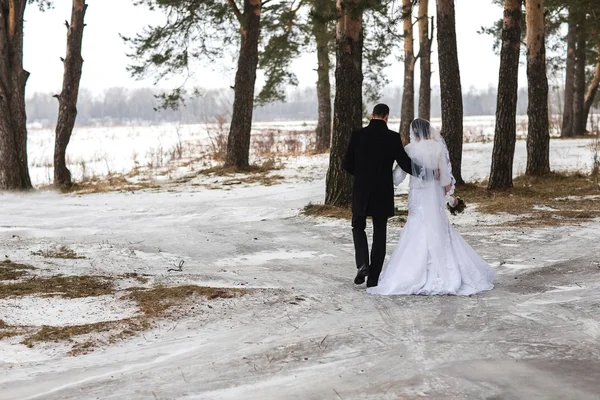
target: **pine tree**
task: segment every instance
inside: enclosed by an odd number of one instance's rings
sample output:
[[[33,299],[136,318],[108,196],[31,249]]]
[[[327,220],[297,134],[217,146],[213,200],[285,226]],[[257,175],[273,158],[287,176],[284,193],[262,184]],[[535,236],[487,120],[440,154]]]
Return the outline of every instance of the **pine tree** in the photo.
[[[418,112],[419,118],[429,120],[431,109],[431,46],[433,34],[433,17],[431,24],[431,34],[429,31],[428,0],[419,0],[418,16],[419,38],[420,50],[419,48],[420,68],[420,86]]]
[[[573,111],[574,95],[575,67],[576,35],[576,13],[572,5],[569,9],[567,41],[567,55],[565,75],[564,103],[563,112],[563,117],[561,135],[563,137],[569,137],[573,136]]]
[[[496,113],[494,144],[490,176],[488,187],[490,189],[509,188],[513,186],[512,178],[516,136],[516,120],[520,48],[522,9],[522,0],[505,0],[503,30]]]
[[[77,102],[83,62],[81,51],[84,27],[84,19],[87,6],[85,0],[73,0],[71,19],[71,23],[65,22],[68,31],[66,55],[63,61],[64,65],[63,91],[57,97],[59,104],[59,110],[56,131],[54,158],[54,186],[65,188],[72,186],[71,174],[66,165],[66,151],[77,116]]]
[[[461,172],[463,137],[463,114],[462,91],[458,59],[456,37],[454,0],[437,0],[437,25],[438,61],[440,73],[440,88],[442,107],[442,128],[441,132],[447,144],[454,177],[459,185],[464,183]]]
[[[404,80],[402,100],[401,111],[401,117],[400,132],[403,142],[408,143],[410,136],[410,124],[414,118],[414,71],[416,62],[416,58],[414,53],[413,36],[412,0],[402,0],[403,26],[404,60]]]
[[[190,75],[190,63],[195,60],[212,62],[222,57],[224,49],[237,44],[239,48],[237,68],[234,87],[234,101],[226,154],[225,165],[243,169],[248,168],[253,110],[255,106],[285,99],[284,86],[298,84],[295,75],[289,71],[290,63],[300,50],[300,36],[297,20],[303,16],[299,11],[308,0],[284,0],[276,2],[265,0],[139,0],[138,4],[164,12],[168,17],[165,25],[148,27],[144,32],[132,38],[123,38],[133,49],[131,56],[133,63],[129,69],[134,77],[155,76],[158,81],[168,76]],[[171,92],[160,96],[162,108],[176,108],[185,97],[185,79],[183,84]],[[255,97],[256,75],[259,68],[265,72],[266,79],[261,92]]]
[[[527,33],[527,66],[528,88],[528,126],[527,149],[527,160],[526,175],[544,175],[550,173],[549,154],[549,145],[548,84],[546,72],[546,62],[545,39],[544,0],[526,0]]]
[[[363,80],[362,65],[363,35],[363,10],[360,6],[360,0],[337,0],[337,6],[338,16],[336,33],[336,69],[335,73],[336,85],[336,92],[334,104],[334,115],[332,143],[329,166],[326,179],[326,195],[325,204],[344,207],[350,205],[352,187],[351,178],[342,168],[343,159],[352,131],[361,127],[362,117],[362,84]]]

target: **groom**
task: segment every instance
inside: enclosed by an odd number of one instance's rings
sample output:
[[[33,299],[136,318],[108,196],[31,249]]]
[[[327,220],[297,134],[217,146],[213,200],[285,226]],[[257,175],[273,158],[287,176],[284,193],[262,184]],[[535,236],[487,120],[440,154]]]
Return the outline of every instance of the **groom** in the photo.
[[[364,283],[367,276],[367,287],[376,287],[386,254],[386,235],[388,218],[394,216],[394,196],[393,175],[392,168],[395,160],[406,173],[419,175],[421,168],[413,163],[405,151],[399,134],[388,129],[387,125],[390,109],[386,104],[379,104],[374,107],[369,125],[352,133],[343,163],[343,168],[354,177],[352,200],[352,224],[356,263],[358,270],[354,283],[358,285]],[[373,243],[369,264],[369,254],[367,238],[365,231],[367,216],[371,216],[373,221]]]

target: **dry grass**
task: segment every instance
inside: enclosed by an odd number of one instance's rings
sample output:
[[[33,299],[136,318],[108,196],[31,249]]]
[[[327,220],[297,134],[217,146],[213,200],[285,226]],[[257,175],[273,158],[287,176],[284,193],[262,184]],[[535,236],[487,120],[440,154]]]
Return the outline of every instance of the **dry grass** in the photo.
[[[530,177],[522,176],[514,179],[514,188],[507,190],[488,191],[485,186],[485,182],[481,184],[469,184],[458,187],[456,192],[468,203],[474,203],[478,205],[478,211],[493,214],[503,213],[524,216],[519,220],[512,221],[505,224],[517,226],[527,225],[548,226],[570,224],[583,222],[600,216],[600,198],[576,199],[570,199],[569,196],[600,196],[600,188],[588,176],[578,173],[569,174],[553,173],[544,177]]]
[[[120,276],[127,279],[134,279],[140,283],[144,284],[148,282],[149,282],[149,278],[146,277],[146,276],[138,274],[139,273],[126,273]]]
[[[78,298],[94,296],[99,296],[114,293],[113,284],[112,280],[106,277],[94,276],[54,276],[52,277],[36,277],[18,282],[0,285],[0,298],[5,298],[32,295],[59,296],[67,298]]]
[[[127,179],[127,176],[119,174],[112,174],[103,178],[95,178],[73,184],[70,188],[62,190],[64,193],[85,194],[104,193],[118,191],[137,191],[147,189],[155,189],[161,187],[153,182],[143,181],[145,182],[132,182]]]
[[[269,159],[260,164],[254,164],[244,168],[232,167],[217,166],[199,171],[199,174],[221,176],[226,176],[236,174],[264,174],[272,171],[279,170],[283,168],[283,164],[280,162],[273,159]]]
[[[76,343],[72,348],[67,354],[67,355],[72,356],[76,356],[88,354],[89,352],[93,352],[96,345],[96,342],[92,341],[87,341],[80,343]]]
[[[167,310],[172,307],[181,303],[187,299],[197,296],[210,300],[220,298],[231,298],[240,296],[247,292],[240,289],[220,288],[209,287],[190,285],[184,285],[184,286],[166,287],[161,286],[149,289],[136,288],[125,298],[135,301],[143,314],[147,318],[157,318],[162,317]]]
[[[23,334],[23,329],[18,327],[14,327],[7,324],[2,320],[0,320],[0,340],[16,336]]]
[[[337,207],[326,205],[309,203],[308,205],[303,208],[302,214],[309,216],[348,219],[352,219],[352,210],[349,208]]]
[[[6,327],[8,328],[0,328],[0,340],[7,338],[18,336],[23,334],[23,332],[21,329],[10,327]]]
[[[198,297],[208,300],[238,297],[248,292],[247,290],[228,288],[217,288],[188,285],[184,286],[165,287],[161,286],[149,289],[141,288],[128,289],[129,293],[122,299],[136,301],[140,313],[134,317],[119,320],[71,326],[43,326],[36,332],[24,338],[21,343],[30,347],[39,342],[51,342],[68,341],[73,342],[75,338],[96,333],[112,333],[109,339],[111,343],[150,328],[155,320],[173,314],[168,311],[175,307],[180,306]],[[91,352],[98,343],[88,337],[82,342],[75,343],[68,354],[74,356]],[[11,336],[24,335],[22,331],[9,330]],[[0,331],[1,338],[4,331]]]
[[[32,255],[40,256],[46,258],[69,259],[85,259],[85,257],[79,255],[73,250],[66,246],[62,246],[58,248],[53,250],[40,250],[32,253]]]
[[[227,186],[242,184],[252,184],[257,183],[263,186],[271,186],[277,184],[285,178],[280,175],[274,175],[254,174],[243,178],[237,179],[230,179],[223,182],[220,184]]]
[[[261,164],[257,164],[244,168],[217,166],[201,170],[195,174],[191,174],[176,180],[176,183],[187,183],[200,175],[227,177],[231,176],[232,178],[216,184],[206,184],[207,187],[213,189],[220,188],[223,186],[230,186],[244,184],[253,184],[257,183],[264,186],[270,186],[278,183],[285,178],[280,175],[271,175],[270,173],[283,168],[283,164],[273,159],[269,159]]]
[[[16,280],[21,278],[28,274],[28,271],[34,270],[35,268],[28,265],[15,263],[10,260],[6,259],[0,263],[0,281]]]
[[[69,340],[73,337],[98,332],[107,332],[114,328],[113,321],[108,322],[103,322],[90,324],[69,326],[42,326],[36,333],[25,338],[21,343],[31,347],[33,346],[35,342],[55,342]]]

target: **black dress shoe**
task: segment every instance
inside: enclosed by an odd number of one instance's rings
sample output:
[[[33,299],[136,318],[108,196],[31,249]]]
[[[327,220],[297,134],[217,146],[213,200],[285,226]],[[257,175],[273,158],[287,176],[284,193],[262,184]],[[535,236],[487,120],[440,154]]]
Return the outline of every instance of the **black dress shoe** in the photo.
[[[359,268],[358,269],[357,274],[353,282],[357,285],[363,284],[364,283],[366,279],[364,279],[368,276],[369,270],[368,265],[364,264]]]
[[[378,283],[376,282],[372,283],[374,282],[367,282],[367,288],[376,287],[378,286]]]

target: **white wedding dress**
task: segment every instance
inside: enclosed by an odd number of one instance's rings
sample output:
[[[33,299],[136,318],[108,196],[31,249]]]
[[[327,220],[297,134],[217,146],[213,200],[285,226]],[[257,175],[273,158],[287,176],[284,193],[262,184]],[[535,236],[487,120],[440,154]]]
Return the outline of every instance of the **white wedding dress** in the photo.
[[[411,176],[408,201],[409,215],[398,244],[379,278],[378,286],[366,289],[370,294],[389,295],[407,295],[411,294],[430,295],[442,294],[469,295],[492,289],[495,272],[465,241],[449,222],[446,209],[446,186],[449,194],[453,192],[454,179],[452,175],[446,147],[441,137],[437,136],[439,140],[413,140],[404,148],[414,163],[433,170],[439,167],[441,178],[427,181]],[[397,167],[394,171],[394,184],[398,185],[405,179],[406,173]]]

